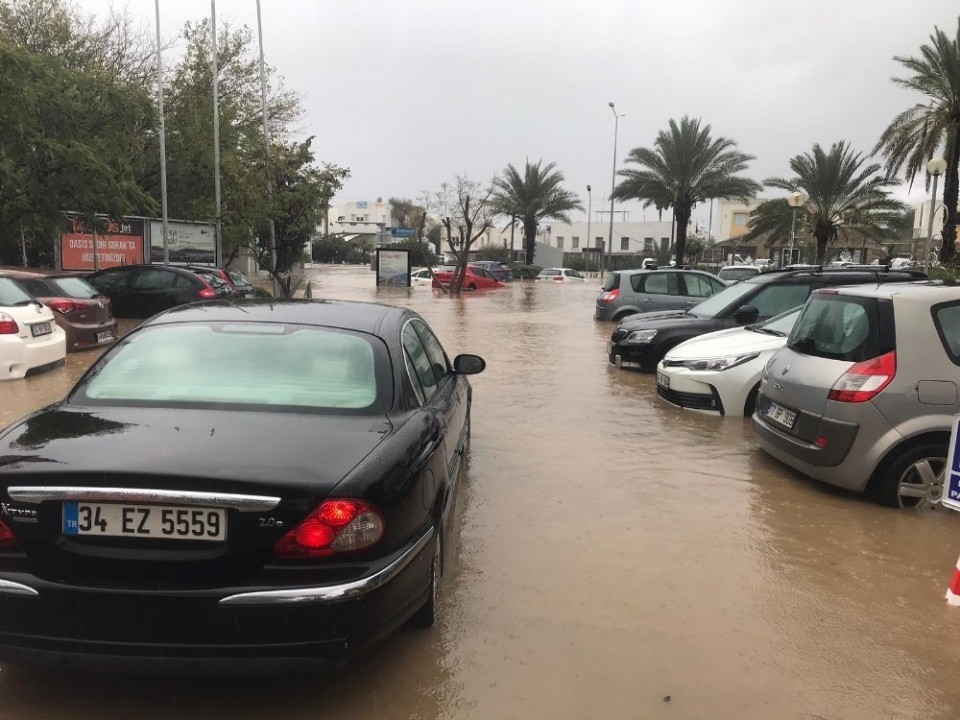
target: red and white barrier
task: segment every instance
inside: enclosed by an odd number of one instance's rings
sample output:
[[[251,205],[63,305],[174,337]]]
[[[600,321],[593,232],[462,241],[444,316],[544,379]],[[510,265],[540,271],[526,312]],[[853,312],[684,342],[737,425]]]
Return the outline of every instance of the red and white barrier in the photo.
[[[960,560],[959,558],[953,573],[951,580],[945,595],[945,598],[948,604],[952,606],[960,606]]]

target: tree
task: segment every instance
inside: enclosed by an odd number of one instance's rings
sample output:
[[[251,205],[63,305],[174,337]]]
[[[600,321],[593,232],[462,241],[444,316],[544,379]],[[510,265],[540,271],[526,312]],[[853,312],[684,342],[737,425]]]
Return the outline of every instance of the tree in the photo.
[[[66,210],[77,211],[91,224],[99,212],[114,218],[127,214],[144,214],[155,210],[155,203],[136,183],[132,165],[137,138],[151,131],[153,115],[149,97],[140,89],[116,82],[103,74],[67,69],[57,59],[33,54],[0,40],[0,177],[0,249],[11,256],[10,248],[19,242],[21,229],[36,236],[53,238]]]
[[[889,182],[877,173],[882,169],[879,164],[865,165],[866,158],[842,141],[833,144],[827,153],[816,143],[811,152],[796,156],[788,163],[795,174],[794,178],[770,178],[765,181],[765,185],[790,192],[802,191],[808,200],[797,212],[797,225],[811,233],[816,241],[816,264],[824,263],[827,245],[841,237],[851,245],[859,245],[868,240],[878,242],[897,237],[905,206],[891,197],[884,188]],[[784,198],[764,202],[751,213],[749,228],[744,240],[766,237],[768,243],[789,240],[793,225],[793,210]]]
[[[485,188],[463,176],[457,176],[453,188],[445,183],[436,198],[442,226],[445,230],[449,249],[456,259],[456,268],[448,289],[454,295],[462,291],[470,251],[475,241],[485,234],[497,212],[492,202],[492,188]]]
[[[947,164],[943,189],[943,201],[945,210],[940,261],[951,261],[956,253],[957,204],[960,197],[960,178],[957,171],[960,166],[960,19],[958,19],[957,34],[951,38],[937,27],[930,37],[930,42],[920,47],[921,58],[894,56],[912,75],[906,78],[893,78],[893,82],[921,94],[926,100],[900,113],[884,131],[874,150],[881,151],[886,159],[887,178],[895,177],[902,169],[911,184],[918,173],[925,172],[926,162],[942,149]]]
[[[625,168],[616,173],[624,179],[615,188],[613,197],[619,200],[640,200],[644,207],[655,206],[659,211],[673,207],[676,223],[676,263],[683,264],[687,230],[692,211],[699,204],[714,198],[721,199],[737,198],[744,200],[754,197],[761,187],[756,181],[738,176],[754,158],[737,150],[735,142],[724,137],[712,138],[710,125],[701,126],[701,121],[684,116],[679,123],[671,119],[668,130],[659,132],[653,148],[635,148],[627,155],[626,162],[636,164],[640,168]]]
[[[331,163],[324,162],[321,174],[321,206],[324,230],[323,234],[325,238],[329,236],[329,209],[333,198],[342,188],[344,183],[350,176],[350,169]]]
[[[493,182],[493,190],[491,198],[492,208],[497,214],[518,218],[522,223],[527,264],[533,264],[537,230],[541,220],[552,219],[570,223],[568,213],[573,210],[583,210],[583,206],[576,194],[562,188],[564,177],[553,162],[543,165],[542,160],[533,164],[527,159],[522,176],[511,163]]]

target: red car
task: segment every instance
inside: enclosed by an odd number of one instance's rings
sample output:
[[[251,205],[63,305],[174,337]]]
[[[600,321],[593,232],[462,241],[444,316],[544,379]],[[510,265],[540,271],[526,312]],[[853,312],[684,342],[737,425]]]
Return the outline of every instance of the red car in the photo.
[[[483,268],[467,265],[462,287],[467,290],[490,289],[506,287],[505,283],[500,281],[491,273]],[[456,267],[452,266],[443,266],[435,269],[432,285],[433,289],[439,289],[442,285],[447,287],[451,283]]]

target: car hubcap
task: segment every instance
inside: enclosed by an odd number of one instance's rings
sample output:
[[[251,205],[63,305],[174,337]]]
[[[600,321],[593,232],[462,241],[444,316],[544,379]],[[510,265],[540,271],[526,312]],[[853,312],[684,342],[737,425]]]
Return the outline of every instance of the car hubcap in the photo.
[[[933,457],[920,459],[906,468],[899,480],[898,489],[898,495],[901,507],[912,508],[932,507],[940,503],[943,486],[946,461],[942,458]]]

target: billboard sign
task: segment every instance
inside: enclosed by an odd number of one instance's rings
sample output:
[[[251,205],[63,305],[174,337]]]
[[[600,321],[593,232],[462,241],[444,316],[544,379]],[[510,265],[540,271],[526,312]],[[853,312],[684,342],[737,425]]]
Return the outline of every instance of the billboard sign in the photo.
[[[171,263],[184,263],[210,265],[216,265],[215,228],[214,224],[167,220],[167,254]],[[152,219],[149,223],[149,232],[150,262],[161,264],[164,260],[163,237],[163,222]]]
[[[102,232],[95,233],[86,227],[81,219],[67,219],[61,235],[60,246],[61,269],[87,271],[140,263],[144,262],[144,225],[142,220],[134,219],[107,222]],[[94,239],[96,239],[96,263],[94,259]]]
[[[392,250],[377,248],[376,254],[377,286],[410,287],[410,253],[407,249]]]

